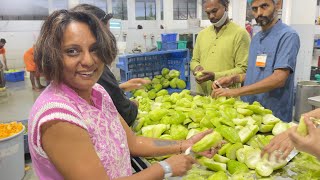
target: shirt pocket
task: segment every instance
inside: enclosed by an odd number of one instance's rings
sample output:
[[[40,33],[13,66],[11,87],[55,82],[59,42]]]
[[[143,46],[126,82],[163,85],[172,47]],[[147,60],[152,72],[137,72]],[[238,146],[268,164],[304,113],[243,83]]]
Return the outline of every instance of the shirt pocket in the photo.
[[[275,58],[275,51],[271,51],[264,53],[267,54],[267,57],[265,69],[267,71],[272,71],[274,70]]]

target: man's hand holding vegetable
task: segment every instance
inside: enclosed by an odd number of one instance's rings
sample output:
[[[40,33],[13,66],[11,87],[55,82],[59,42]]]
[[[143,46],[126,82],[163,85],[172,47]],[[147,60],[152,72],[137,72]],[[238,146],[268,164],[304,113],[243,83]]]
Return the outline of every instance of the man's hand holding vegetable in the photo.
[[[214,80],[215,76],[216,75],[212,72],[206,71],[203,70],[205,69],[201,66],[199,65],[196,67],[195,68],[193,72],[195,77],[196,82],[199,84],[200,84],[207,81],[212,80]]]

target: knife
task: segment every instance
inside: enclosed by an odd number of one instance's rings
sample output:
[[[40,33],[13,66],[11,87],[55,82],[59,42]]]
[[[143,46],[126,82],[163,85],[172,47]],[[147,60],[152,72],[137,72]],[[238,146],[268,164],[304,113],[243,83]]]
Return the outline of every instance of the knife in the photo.
[[[192,150],[192,146],[190,146],[190,147],[186,149],[185,154],[185,155],[189,155],[193,157],[195,157],[195,155],[193,151]]]
[[[295,149],[293,149],[287,157],[286,159],[287,163],[291,161],[295,156],[299,154],[299,153],[300,152]]]

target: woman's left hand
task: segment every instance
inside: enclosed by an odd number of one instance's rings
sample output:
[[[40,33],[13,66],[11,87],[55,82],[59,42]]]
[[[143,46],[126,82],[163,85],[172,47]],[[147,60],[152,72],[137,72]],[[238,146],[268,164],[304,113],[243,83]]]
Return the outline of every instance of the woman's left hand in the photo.
[[[151,81],[146,79],[140,78],[135,78],[128,80],[129,81],[123,83],[119,85],[120,88],[125,91],[129,91],[137,89],[143,88],[143,85],[151,83]]]
[[[195,143],[199,141],[207,135],[213,132],[213,130],[206,130],[206,131],[196,134],[190,138],[191,139],[186,140],[186,148],[193,146]],[[221,147],[223,145],[224,141],[219,144],[219,145],[215,147],[211,147],[209,150],[201,152],[202,153],[198,153],[198,154],[206,157],[211,158],[216,154]]]

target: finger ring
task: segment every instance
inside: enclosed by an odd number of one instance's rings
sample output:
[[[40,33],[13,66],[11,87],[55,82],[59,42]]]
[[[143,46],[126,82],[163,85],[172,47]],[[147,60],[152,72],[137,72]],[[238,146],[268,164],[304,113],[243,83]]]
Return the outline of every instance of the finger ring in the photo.
[[[279,150],[275,150],[275,152],[281,155],[285,154],[284,153],[283,151]]]

